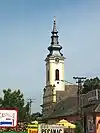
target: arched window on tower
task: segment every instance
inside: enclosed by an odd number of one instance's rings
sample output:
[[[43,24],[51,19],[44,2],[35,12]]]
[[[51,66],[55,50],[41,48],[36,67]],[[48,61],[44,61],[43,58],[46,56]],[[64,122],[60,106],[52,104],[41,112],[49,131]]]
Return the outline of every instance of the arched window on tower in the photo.
[[[49,69],[47,72],[47,81],[49,81],[49,75],[50,77],[49,73]]]
[[[59,80],[59,70],[57,68],[55,71],[55,80]]]

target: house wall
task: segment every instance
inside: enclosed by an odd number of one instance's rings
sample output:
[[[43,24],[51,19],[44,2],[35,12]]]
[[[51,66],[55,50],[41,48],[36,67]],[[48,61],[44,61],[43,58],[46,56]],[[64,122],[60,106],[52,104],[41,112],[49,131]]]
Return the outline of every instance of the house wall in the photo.
[[[100,113],[99,113],[97,114],[96,115],[96,133],[100,133]]]

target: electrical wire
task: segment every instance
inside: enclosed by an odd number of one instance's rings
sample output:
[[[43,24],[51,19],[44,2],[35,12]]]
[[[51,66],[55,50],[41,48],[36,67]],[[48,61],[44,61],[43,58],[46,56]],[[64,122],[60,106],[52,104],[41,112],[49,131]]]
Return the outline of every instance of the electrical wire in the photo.
[[[100,75],[100,73],[97,73],[97,74],[86,76],[86,79],[89,79],[95,77],[99,77]],[[77,85],[69,81],[65,80],[60,80],[66,83],[72,84],[73,85]]]

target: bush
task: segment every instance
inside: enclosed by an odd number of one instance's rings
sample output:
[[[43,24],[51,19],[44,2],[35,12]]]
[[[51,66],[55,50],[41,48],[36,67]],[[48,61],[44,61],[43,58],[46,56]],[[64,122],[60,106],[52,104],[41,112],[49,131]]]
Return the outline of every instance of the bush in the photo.
[[[83,133],[83,130],[82,125],[80,121],[78,121],[74,124],[76,125],[75,133]]]

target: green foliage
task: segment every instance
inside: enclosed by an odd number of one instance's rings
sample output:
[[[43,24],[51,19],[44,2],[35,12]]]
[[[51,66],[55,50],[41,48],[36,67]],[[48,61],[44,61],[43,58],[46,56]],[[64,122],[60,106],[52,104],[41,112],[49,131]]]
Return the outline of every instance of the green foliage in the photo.
[[[29,103],[28,101],[26,105],[25,103],[24,96],[20,91],[21,90],[10,91],[12,90],[8,88],[8,89],[3,90],[3,96],[4,97],[0,98],[0,107],[7,108],[17,108],[18,110],[18,121],[22,121],[29,122],[31,120],[38,120],[36,119],[42,116],[39,112],[35,113],[30,116],[29,111]]]
[[[90,90],[100,89],[100,80],[97,76],[96,78],[91,79],[93,78],[89,79],[87,79],[84,83],[82,93],[85,94],[90,91],[92,91]]]
[[[83,129],[80,121],[78,121],[74,124],[76,125],[75,132],[76,133],[83,133]]]
[[[38,112],[37,113],[33,113],[31,116],[31,119],[32,121],[37,120],[41,117],[42,117],[42,114]]]
[[[11,91],[11,89],[6,89],[8,90],[3,90],[3,98],[0,98],[0,106],[4,108],[17,108],[18,110],[18,120],[21,121],[25,121],[23,120],[27,121],[29,113],[29,106],[28,102],[25,106],[24,97],[23,95],[20,91],[20,90]]]

